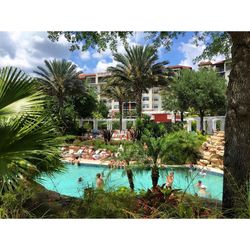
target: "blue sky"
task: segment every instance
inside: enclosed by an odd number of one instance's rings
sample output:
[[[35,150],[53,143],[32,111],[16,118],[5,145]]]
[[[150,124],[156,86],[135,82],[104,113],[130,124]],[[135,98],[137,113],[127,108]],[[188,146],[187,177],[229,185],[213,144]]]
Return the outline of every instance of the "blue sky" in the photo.
[[[45,59],[47,60],[51,60],[55,58],[60,59],[64,58],[73,62],[77,65],[79,70],[81,70],[85,73],[89,73],[104,72],[108,66],[112,66],[116,64],[112,56],[112,52],[109,50],[99,53],[94,48],[84,52],[78,51],[71,52],[69,49],[70,45],[65,38],[61,37],[58,42],[54,43],[49,40],[46,32],[18,32],[0,32],[0,67],[7,66],[16,66],[31,74],[35,70],[37,66],[42,66]],[[169,61],[169,65],[180,65],[191,66],[197,69],[197,65],[194,65],[192,61],[196,56],[200,55],[205,46],[202,43],[198,48],[192,44],[192,32],[186,32],[185,36],[181,36],[177,39],[173,40],[173,44],[171,51],[167,51],[163,48],[159,48],[159,59]],[[134,36],[128,38],[128,42],[130,45],[141,44],[145,44],[144,34],[141,32],[136,32]],[[120,41],[118,44],[118,52],[124,53],[124,48]],[[223,58],[219,56],[214,60],[219,60]]]

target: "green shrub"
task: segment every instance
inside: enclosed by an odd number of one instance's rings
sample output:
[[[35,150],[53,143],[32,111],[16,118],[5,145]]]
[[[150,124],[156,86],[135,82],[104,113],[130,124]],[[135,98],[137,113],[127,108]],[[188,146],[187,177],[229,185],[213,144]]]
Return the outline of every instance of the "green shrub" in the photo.
[[[32,191],[28,189],[21,185],[20,184],[15,191],[10,191],[5,193],[0,196],[0,218],[34,218],[35,216],[28,210],[30,209],[25,208],[25,203],[30,199],[32,195]]]
[[[135,206],[136,199],[135,194],[130,191],[126,188],[122,187],[116,191],[112,191],[106,192],[102,190],[93,190],[86,195],[83,199],[83,205],[82,209],[84,209],[84,217],[87,218],[129,218],[129,215],[125,211],[133,210]]]
[[[199,135],[193,133],[189,133],[185,131],[180,131],[172,133],[171,133],[165,136],[164,142],[162,145],[164,148],[164,152],[165,152],[163,156],[162,161],[167,164],[183,164],[191,162],[195,162],[200,156],[199,149],[202,143],[205,141],[206,137],[199,134]]]
[[[119,130],[119,121],[113,121],[112,124],[112,129],[115,130]]]

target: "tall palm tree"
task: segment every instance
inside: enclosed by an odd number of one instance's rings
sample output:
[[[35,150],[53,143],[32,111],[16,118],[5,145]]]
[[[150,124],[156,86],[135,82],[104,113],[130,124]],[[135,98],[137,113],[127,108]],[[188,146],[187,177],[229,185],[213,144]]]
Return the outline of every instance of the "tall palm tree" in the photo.
[[[24,177],[32,178],[40,173],[45,172],[49,173],[62,168],[63,166],[60,160],[60,151],[58,147],[62,141],[56,137],[56,131],[49,117],[44,116],[44,102],[45,96],[42,92],[38,90],[38,85],[36,81],[21,71],[15,68],[0,68],[0,133],[1,137],[0,144],[0,193],[15,188],[20,180]]]
[[[120,85],[117,84],[117,78],[111,76],[111,78],[109,78],[108,82],[104,87],[102,92],[102,96],[106,97],[113,100],[118,101],[119,107],[119,127],[120,131],[122,130],[122,126],[123,110],[123,103],[128,100],[129,96],[129,91],[124,86]]]
[[[121,84],[125,84],[127,89],[131,88],[135,95],[135,99],[137,106],[137,113],[140,118],[142,110],[141,101],[143,92],[147,93],[149,88],[156,86],[166,85],[168,81],[164,66],[168,63],[167,61],[157,62],[158,60],[157,49],[151,46],[139,46],[125,47],[125,54],[117,53],[114,54],[114,59],[118,62],[117,66],[108,68],[108,72],[109,72],[114,76],[118,78]]]
[[[48,95],[56,97],[58,104],[58,110],[60,115],[63,108],[66,97],[72,95],[79,95],[84,93],[84,87],[83,82],[79,79],[79,75],[83,72],[77,70],[77,66],[70,61],[62,60],[58,60],[54,59],[53,61],[49,61],[45,60],[45,67],[37,66],[38,70],[33,72],[38,75],[38,80],[43,84],[42,88]]]

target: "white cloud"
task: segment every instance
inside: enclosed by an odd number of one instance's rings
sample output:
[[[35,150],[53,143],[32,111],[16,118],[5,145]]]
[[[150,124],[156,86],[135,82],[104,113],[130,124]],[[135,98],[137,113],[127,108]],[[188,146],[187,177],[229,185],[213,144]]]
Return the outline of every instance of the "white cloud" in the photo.
[[[184,59],[178,64],[186,66],[191,66],[195,69],[199,68],[198,67],[198,65],[193,63],[193,61],[196,57],[200,55],[205,48],[205,44],[204,43],[200,43],[199,46],[197,46],[194,44],[193,43],[193,38],[186,43],[184,43],[182,42],[179,48],[179,50],[183,53],[184,57]]]
[[[112,66],[116,66],[118,64],[114,61],[110,62],[108,62],[104,59],[103,59],[99,61],[96,66],[95,71],[97,73],[104,72],[106,71],[108,67]]]
[[[193,68],[193,69],[197,69],[198,67],[198,63],[195,63],[194,65],[193,61],[197,56],[201,55],[203,51],[206,47],[204,43],[205,42],[200,42],[198,46],[197,47],[194,43],[193,45],[193,38],[192,38],[186,43],[184,43],[182,42],[179,48],[179,50],[183,53],[184,57],[185,58],[181,60],[179,64],[181,65],[194,67]],[[213,57],[211,61],[213,62],[223,60],[226,58],[222,55],[218,55],[218,56]]]
[[[107,57],[111,58],[112,56],[112,51],[110,49],[106,49],[108,50],[97,52],[99,51],[94,52],[92,55],[93,58],[97,59],[101,59],[105,57]]]
[[[90,59],[91,57],[90,52],[88,51],[83,51],[85,52],[81,52],[80,55],[81,59],[85,61]]]
[[[0,67],[7,66],[13,66],[18,67],[25,71],[29,73],[36,69],[36,67],[43,64],[45,59],[50,60],[54,58],[62,59],[62,58],[66,59],[70,58],[71,53],[68,49],[68,42],[63,39],[59,39],[59,43],[54,43],[49,40],[46,32],[0,32]]]

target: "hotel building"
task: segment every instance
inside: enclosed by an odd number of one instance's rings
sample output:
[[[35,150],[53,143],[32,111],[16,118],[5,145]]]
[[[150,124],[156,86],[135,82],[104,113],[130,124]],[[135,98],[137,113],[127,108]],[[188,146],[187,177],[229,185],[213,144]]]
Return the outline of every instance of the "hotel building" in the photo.
[[[148,93],[143,93],[142,98],[142,112],[152,117],[155,121],[162,122],[166,122],[170,121],[174,119],[173,113],[170,111],[164,111],[162,107],[162,100],[160,92],[160,87],[152,87],[154,88],[148,89]],[[106,104],[109,109],[109,116],[114,117],[115,113],[119,112],[119,105],[117,101],[106,98],[102,96],[101,97],[102,87],[107,83],[106,80],[110,75],[110,73],[104,72],[103,73],[87,74],[81,74],[81,79],[85,80],[91,87],[95,89],[99,100],[101,100]],[[228,84],[229,78],[228,78],[231,68],[231,60],[224,60],[218,62],[212,63],[211,61],[201,62],[198,64],[199,68],[210,68],[216,70],[219,74],[225,78]],[[125,102],[123,108],[125,118],[126,117],[135,118],[135,113],[136,103],[132,101],[133,102]],[[181,70],[186,69],[192,70],[192,67],[179,65],[169,66],[168,67],[174,74],[178,74]],[[177,121],[181,119],[177,114]],[[134,116],[132,115],[134,111]]]

